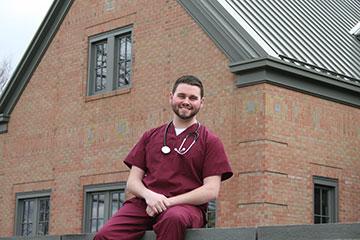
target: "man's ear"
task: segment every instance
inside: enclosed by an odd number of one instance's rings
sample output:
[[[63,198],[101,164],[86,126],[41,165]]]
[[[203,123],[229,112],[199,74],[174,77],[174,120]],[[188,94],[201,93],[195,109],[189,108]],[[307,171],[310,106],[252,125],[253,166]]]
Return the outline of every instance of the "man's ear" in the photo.
[[[173,97],[173,95],[171,91],[169,94],[169,100],[170,104],[171,104]]]
[[[204,104],[205,98],[203,97],[201,100],[201,108]]]

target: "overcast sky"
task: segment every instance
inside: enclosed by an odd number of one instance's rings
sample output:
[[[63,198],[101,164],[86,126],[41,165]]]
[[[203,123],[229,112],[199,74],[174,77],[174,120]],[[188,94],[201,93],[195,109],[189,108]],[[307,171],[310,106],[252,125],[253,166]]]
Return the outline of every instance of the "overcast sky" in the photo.
[[[7,58],[11,60],[12,69],[15,69],[35,34],[50,7],[53,0],[0,0],[0,60]]]

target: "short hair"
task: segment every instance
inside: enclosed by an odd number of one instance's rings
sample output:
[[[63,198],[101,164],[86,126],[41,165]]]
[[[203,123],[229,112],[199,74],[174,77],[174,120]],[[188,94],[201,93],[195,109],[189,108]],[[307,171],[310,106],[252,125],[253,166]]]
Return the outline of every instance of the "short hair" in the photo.
[[[188,84],[190,85],[199,87],[200,89],[201,98],[203,98],[204,94],[204,90],[202,82],[197,77],[190,75],[184,75],[177,79],[173,86],[172,93],[174,94],[176,90],[178,85],[181,84]]]

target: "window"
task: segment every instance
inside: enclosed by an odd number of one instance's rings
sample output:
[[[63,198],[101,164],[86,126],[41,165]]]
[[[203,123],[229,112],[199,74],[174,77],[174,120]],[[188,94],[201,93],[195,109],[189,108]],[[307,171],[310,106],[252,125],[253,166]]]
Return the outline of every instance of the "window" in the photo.
[[[110,217],[121,207],[125,200],[125,191],[124,193],[125,183],[113,183],[115,184],[86,186],[85,189],[85,227],[85,232],[97,232]]]
[[[43,235],[47,235],[49,232],[50,201],[50,191],[39,191],[41,192],[19,193],[16,196],[16,227],[16,235],[26,236]]]
[[[132,37],[131,28],[126,28],[118,29],[110,32],[95,36],[90,38],[89,43],[89,72],[88,95],[95,95],[101,93],[109,92],[118,89],[130,86],[131,80],[132,50]]]
[[[337,180],[333,179],[326,178],[320,177],[314,177],[314,224],[328,223],[332,223],[337,222],[337,207],[338,201],[337,197],[338,193],[338,185]]]
[[[206,228],[214,228],[216,223],[216,202],[215,200],[208,202],[208,209],[206,218],[207,220]]]

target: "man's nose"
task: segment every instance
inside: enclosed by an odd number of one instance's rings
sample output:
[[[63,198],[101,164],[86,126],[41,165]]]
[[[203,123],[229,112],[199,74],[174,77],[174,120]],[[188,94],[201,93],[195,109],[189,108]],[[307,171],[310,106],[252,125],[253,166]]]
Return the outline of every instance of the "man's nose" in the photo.
[[[189,101],[190,103],[189,98],[185,97],[187,98],[184,98],[182,103],[188,105],[189,105]]]

